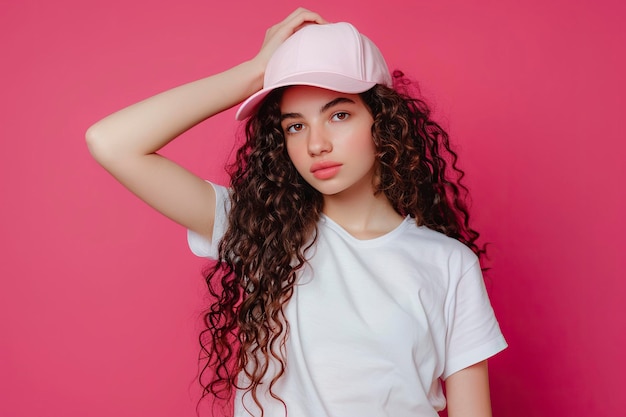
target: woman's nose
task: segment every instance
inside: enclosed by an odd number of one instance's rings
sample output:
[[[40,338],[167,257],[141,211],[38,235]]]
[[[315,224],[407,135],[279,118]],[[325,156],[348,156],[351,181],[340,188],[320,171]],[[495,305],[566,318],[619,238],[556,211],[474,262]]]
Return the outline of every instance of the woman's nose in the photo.
[[[311,128],[308,143],[308,151],[311,156],[316,156],[325,153],[332,151],[332,144],[329,137],[327,133],[324,129],[318,128],[315,129]]]

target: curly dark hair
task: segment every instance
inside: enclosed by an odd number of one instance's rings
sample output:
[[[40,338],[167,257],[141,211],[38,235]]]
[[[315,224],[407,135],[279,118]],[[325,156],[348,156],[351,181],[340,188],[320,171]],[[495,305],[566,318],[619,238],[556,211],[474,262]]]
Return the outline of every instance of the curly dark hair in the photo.
[[[204,397],[212,394],[214,399],[229,400],[236,389],[242,389],[263,410],[256,391],[263,381],[272,397],[282,402],[272,391],[272,387],[285,371],[285,342],[289,332],[289,326],[283,310],[293,293],[298,271],[306,263],[306,250],[315,244],[317,230],[316,225],[322,212],[323,196],[299,176],[288,155],[280,120],[280,104],[284,89],[277,89],[266,98],[257,112],[246,122],[246,141],[237,151],[235,163],[230,167],[232,208],[229,213],[227,230],[219,244],[219,260],[206,272],[206,280],[213,302],[204,315],[205,329],[200,336],[204,365],[200,377]],[[400,71],[394,72],[394,89],[379,85],[359,95],[373,115],[372,137],[376,145],[379,174],[376,192],[384,193],[399,214],[415,218],[418,225],[423,225],[459,240],[480,256],[485,252],[476,242],[480,235],[469,226],[469,213],[466,205],[467,189],[460,183],[465,173],[457,167],[457,155],[451,148],[447,134],[441,126],[430,119],[430,111],[425,102],[410,95],[410,84]]]

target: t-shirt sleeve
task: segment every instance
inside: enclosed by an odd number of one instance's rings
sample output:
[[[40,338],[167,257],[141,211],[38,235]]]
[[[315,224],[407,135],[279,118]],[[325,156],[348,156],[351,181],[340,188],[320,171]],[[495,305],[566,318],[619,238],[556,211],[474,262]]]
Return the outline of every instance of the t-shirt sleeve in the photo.
[[[471,265],[460,277],[451,294],[448,307],[448,332],[446,340],[446,358],[443,376],[444,379],[456,372],[489,358],[507,347],[507,344],[502,334],[487,293],[479,263],[477,258]]]
[[[216,184],[210,183],[214,188],[216,195],[216,201],[214,225],[212,236],[212,240],[209,240],[203,236],[191,230],[187,230],[187,239],[189,247],[193,254],[200,257],[205,257],[213,259],[218,259],[218,249],[219,243],[225,232],[227,224],[227,215],[230,205],[229,193],[227,188]]]

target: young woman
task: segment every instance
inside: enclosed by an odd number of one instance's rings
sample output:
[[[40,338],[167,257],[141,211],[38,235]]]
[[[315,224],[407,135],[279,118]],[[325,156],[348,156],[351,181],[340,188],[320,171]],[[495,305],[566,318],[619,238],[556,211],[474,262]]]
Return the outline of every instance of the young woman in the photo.
[[[404,94],[402,74],[391,76],[377,46],[347,23],[328,24],[317,14],[300,8],[269,30],[258,56],[227,71],[172,89],[112,114],[87,130],[87,141],[93,156],[117,179],[147,203],[189,230],[189,244],[194,253],[219,260],[207,274],[207,284],[216,301],[207,309],[201,343],[209,359],[201,380],[206,394],[221,398],[235,393],[235,415],[296,416],[435,416],[446,404],[441,385],[445,381],[449,417],[491,415],[486,359],[506,347],[485,291],[477,255],[481,254],[463,199],[465,189],[445,132],[431,120],[423,102]],[[246,121],[246,142],[238,151],[228,188],[207,182],[157,154],[158,150],[192,126],[243,101],[236,118]]]

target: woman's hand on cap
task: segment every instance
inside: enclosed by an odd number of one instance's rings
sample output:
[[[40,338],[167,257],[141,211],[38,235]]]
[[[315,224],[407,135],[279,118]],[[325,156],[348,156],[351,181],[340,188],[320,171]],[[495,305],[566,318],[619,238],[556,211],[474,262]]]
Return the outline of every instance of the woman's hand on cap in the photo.
[[[282,21],[274,25],[267,30],[261,49],[254,60],[258,61],[264,70],[267,63],[274,52],[286,39],[302,27],[311,24],[322,24],[329,23],[318,14],[304,8],[298,8]]]

